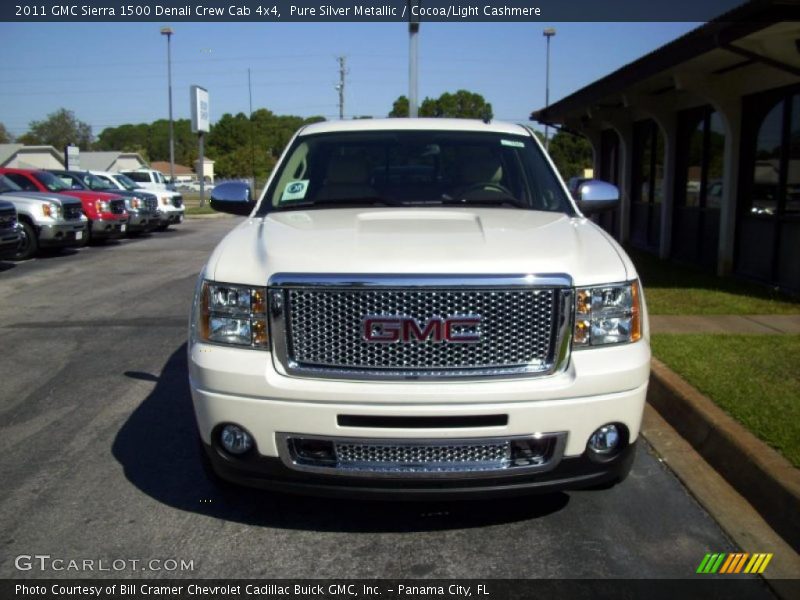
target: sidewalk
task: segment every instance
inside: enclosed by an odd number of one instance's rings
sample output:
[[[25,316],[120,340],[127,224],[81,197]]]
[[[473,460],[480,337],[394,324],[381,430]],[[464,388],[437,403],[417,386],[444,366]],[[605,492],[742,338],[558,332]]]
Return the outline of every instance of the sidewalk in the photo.
[[[651,333],[684,334],[800,334],[800,314],[796,315],[650,315]]]

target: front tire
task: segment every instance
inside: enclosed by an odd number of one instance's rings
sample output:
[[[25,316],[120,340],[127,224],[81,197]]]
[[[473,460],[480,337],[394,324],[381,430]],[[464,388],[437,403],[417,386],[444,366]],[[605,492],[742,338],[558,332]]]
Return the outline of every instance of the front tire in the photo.
[[[19,221],[22,228],[22,238],[19,246],[14,258],[17,260],[26,260],[31,258],[36,255],[39,249],[38,239],[34,228],[28,223],[24,221]]]

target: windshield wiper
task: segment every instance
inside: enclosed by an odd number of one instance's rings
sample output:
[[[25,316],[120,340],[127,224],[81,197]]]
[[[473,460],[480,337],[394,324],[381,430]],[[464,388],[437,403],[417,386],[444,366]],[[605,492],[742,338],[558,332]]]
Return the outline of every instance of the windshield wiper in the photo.
[[[491,197],[468,198],[468,197],[453,198],[445,194],[442,197],[442,204],[449,205],[455,205],[468,206],[473,205],[496,206],[512,206],[516,208],[527,208],[526,203],[515,197],[510,195],[493,193]]]
[[[340,207],[349,205],[358,206],[366,204],[370,204],[378,206],[397,206],[398,204],[383,198],[375,196],[376,197],[338,198],[328,198],[320,200],[290,201],[283,204],[279,204],[277,208],[281,210],[299,208],[307,208],[311,207],[324,208],[328,206],[335,206]]]

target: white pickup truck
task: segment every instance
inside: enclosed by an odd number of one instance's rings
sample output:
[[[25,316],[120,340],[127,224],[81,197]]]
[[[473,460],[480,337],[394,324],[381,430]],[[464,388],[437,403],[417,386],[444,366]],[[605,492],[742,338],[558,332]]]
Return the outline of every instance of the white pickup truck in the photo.
[[[211,193],[212,208],[249,216],[217,245],[200,275],[194,300],[188,351],[190,387],[205,460],[222,479],[248,485],[311,494],[426,498],[516,494],[607,485],[625,479],[633,462],[648,382],[650,355],[647,312],[636,269],[619,244],[584,215],[616,206],[618,189],[596,179],[582,182],[574,200],[531,130],[517,125],[441,119],[388,119],[313,124],[301,129],[287,146],[258,202],[244,183],[221,184]]]
[[[182,195],[178,192],[168,189],[166,180],[161,172],[153,169],[143,169],[121,171],[120,174],[128,179],[123,181],[119,176],[114,176],[113,184],[130,190],[130,181],[134,182],[137,186],[157,195],[159,199],[159,210],[161,214],[161,224],[157,229],[164,232],[170,225],[182,223],[184,219],[185,208]]]

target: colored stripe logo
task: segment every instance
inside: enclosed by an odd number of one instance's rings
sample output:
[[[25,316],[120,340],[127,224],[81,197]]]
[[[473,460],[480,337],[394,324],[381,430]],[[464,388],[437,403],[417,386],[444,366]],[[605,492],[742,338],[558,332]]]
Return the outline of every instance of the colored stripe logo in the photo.
[[[757,553],[753,554],[745,553],[707,553],[697,569],[696,573],[701,574],[737,574],[741,573],[750,574],[760,574],[764,572],[767,566],[773,557],[773,553]]]

